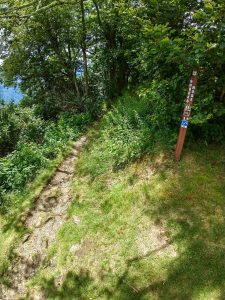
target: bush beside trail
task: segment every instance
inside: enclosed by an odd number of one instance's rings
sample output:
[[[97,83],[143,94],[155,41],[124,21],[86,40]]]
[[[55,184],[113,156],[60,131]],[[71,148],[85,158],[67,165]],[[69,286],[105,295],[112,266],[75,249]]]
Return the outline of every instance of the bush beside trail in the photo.
[[[0,147],[1,151],[0,164],[0,203],[1,207],[5,206],[7,194],[9,193],[22,191],[28,183],[32,182],[40,171],[48,167],[51,161],[56,158],[58,154],[65,152],[69,142],[76,139],[81,133],[90,121],[90,117],[86,114],[72,115],[63,113],[59,116],[57,121],[46,121],[36,115],[34,109],[25,108],[12,104],[1,104],[0,123],[2,129],[0,135]]]

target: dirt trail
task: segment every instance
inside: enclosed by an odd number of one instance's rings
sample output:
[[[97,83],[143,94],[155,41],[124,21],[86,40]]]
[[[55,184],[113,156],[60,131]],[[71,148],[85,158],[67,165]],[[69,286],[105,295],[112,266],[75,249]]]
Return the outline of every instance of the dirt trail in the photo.
[[[33,276],[41,265],[46,264],[47,254],[47,250],[54,241],[58,231],[67,218],[67,210],[71,202],[72,198],[70,191],[70,187],[75,169],[75,162],[82,147],[86,141],[86,137],[82,136],[75,144],[71,152],[61,165],[58,168],[52,180],[43,190],[35,203],[35,207],[26,217],[24,221],[30,233],[25,236],[23,241],[18,246],[15,250],[17,258],[10,270],[10,287],[0,286],[0,300],[19,300],[26,292],[26,284]]]

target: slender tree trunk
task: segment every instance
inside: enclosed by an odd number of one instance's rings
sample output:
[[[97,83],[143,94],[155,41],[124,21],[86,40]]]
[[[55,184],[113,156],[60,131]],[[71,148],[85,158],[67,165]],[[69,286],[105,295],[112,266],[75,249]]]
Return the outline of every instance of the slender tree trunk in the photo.
[[[74,88],[76,92],[78,98],[82,97],[81,96],[77,80],[76,75],[73,70],[71,73],[72,81],[73,79]]]
[[[80,98],[80,92],[76,76],[76,70],[74,70],[74,63],[72,57],[71,47],[69,43],[68,44],[68,48],[69,60],[69,64],[72,71],[71,72],[70,76],[72,80],[74,87],[74,91],[75,91],[78,98]],[[65,52],[66,54],[66,51]]]
[[[88,70],[87,52],[87,47],[86,38],[87,34],[85,18],[84,4],[84,0],[80,0],[80,4],[82,23],[82,27],[81,42],[81,46],[83,59],[84,65],[84,71],[85,89],[85,95],[88,96],[89,92],[89,87]]]
[[[120,81],[118,78],[120,78],[120,74],[117,73],[120,72],[120,64],[124,63],[118,60],[118,59],[114,57],[115,53],[118,49],[117,40],[116,42],[117,34],[117,28],[110,23],[103,23],[101,17],[98,2],[93,0],[93,3],[95,7],[97,13],[97,17],[99,26],[102,30],[103,35],[106,43],[106,51],[108,56],[107,61],[107,77],[108,85],[107,92],[108,96],[112,101],[119,94],[121,90],[119,85],[118,84],[118,80],[120,84]],[[111,4],[113,10],[113,1]],[[123,84],[122,82],[121,85]]]
[[[224,87],[220,95],[220,101],[222,102],[224,98],[225,94],[225,89]]]
[[[108,94],[109,98],[114,99],[117,95],[117,86],[116,82],[117,68],[117,62],[115,56],[114,58],[115,53],[113,53],[117,50],[116,37],[116,31],[113,29],[109,23],[105,28],[106,49],[108,56],[110,53],[110,57],[108,57],[107,65],[108,69],[108,71],[109,89]]]

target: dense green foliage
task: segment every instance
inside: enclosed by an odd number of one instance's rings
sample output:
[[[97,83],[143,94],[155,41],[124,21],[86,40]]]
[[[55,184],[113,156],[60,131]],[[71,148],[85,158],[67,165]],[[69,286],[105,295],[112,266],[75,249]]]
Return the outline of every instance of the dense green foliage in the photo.
[[[13,104],[9,104],[7,105],[2,102],[0,106],[0,125],[1,129],[0,136],[0,156],[3,156],[10,152],[14,150],[18,143],[31,142],[41,143],[43,139],[43,136],[45,128],[45,122],[39,117],[34,115],[34,109],[26,108],[22,109]]]
[[[23,190],[27,183],[31,182],[36,176],[38,172],[44,168],[47,168],[51,160],[55,159],[59,153],[63,153],[66,149],[70,141],[78,137],[90,120],[88,114],[82,114],[73,116],[68,114],[61,114],[56,122],[50,121],[47,122],[35,115],[34,109],[24,108],[11,104],[2,104],[1,108],[0,117],[1,130],[0,135],[0,146],[2,158],[0,158],[0,206],[4,205],[4,197],[10,192]]]
[[[171,150],[176,141],[177,133],[177,129],[172,126],[173,122],[172,115],[168,114],[170,109],[167,104],[167,97],[163,93],[164,88],[163,83],[155,85],[154,82],[150,88],[140,88],[134,93],[128,93],[120,97],[117,102],[107,114],[103,118],[100,129],[102,133],[99,143],[94,152],[95,159],[89,162],[90,168],[93,169],[93,163],[103,167],[102,171],[105,171],[105,168],[113,168],[122,167],[131,161],[138,159],[147,153],[153,153],[157,151],[159,147],[166,149]],[[92,174],[93,178],[99,171],[99,167],[96,166],[96,173]]]
[[[169,124],[166,126],[172,128],[178,125],[178,118],[182,111],[182,102],[185,97],[188,79],[193,67],[197,67],[199,71],[199,80],[198,91],[193,111],[193,117],[191,121],[194,135],[203,138],[207,141],[224,139],[225,133],[225,126],[223,121],[225,114],[225,92],[224,79],[225,51],[224,42],[225,3],[221,0],[203,0],[199,1],[187,0],[142,0],[138,1],[112,0],[103,1],[83,0],[56,1],[50,0],[31,2],[24,0],[8,0],[1,8],[0,22],[3,29],[1,34],[2,46],[1,57],[5,59],[2,69],[5,83],[11,84],[15,79],[19,79],[21,88],[27,95],[23,102],[28,106],[36,102],[39,113],[46,118],[54,117],[61,111],[71,110],[75,112],[88,111],[98,115],[99,109],[103,103],[112,104],[114,99],[126,88],[136,84],[145,83],[149,89],[152,81],[161,85],[162,99],[167,98]],[[154,118],[159,118],[161,104],[159,99]]]

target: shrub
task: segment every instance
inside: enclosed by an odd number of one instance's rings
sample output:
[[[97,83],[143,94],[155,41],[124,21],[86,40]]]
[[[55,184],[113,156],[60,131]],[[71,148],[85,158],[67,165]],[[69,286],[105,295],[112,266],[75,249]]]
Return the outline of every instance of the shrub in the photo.
[[[177,105],[168,97],[166,89],[170,87],[166,81],[161,83],[153,81],[152,85],[147,87],[140,87],[137,91],[137,95],[126,95],[120,99],[112,111],[107,114],[103,122],[104,130],[104,141],[103,143],[114,160],[115,165],[123,165],[132,160],[139,158],[146,152],[154,151],[154,145],[159,143],[164,147],[170,148],[174,145],[176,141],[179,122],[179,115]]]
[[[126,116],[121,114],[116,108],[111,114],[110,112],[106,118],[107,126],[103,131],[104,139],[104,143],[109,153],[113,160],[115,165],[120,166],[125,164],[129,161],[139,158],[143,153],[146,149],[148,145],[148,137],[150,133],[149,127],[147,125],[140,117],[138,113],[134,111],[134,115],[131,114]]]
[[[113,108],[105,116],[102,121],[100,130],[101,134],[98,138],[98,142],[94,149],[89,149],[89,166],[87,171],[87,163],[83,172],[91,174],[93,178],[101,174],[108,168],[122,167],[131,161],[138,159],[146,153],[154,152],[157,148],[155,144],[159,144],[164,147],[171,148],[175,143],[177,135],[179,120],[179,114],[175,113],[176,109],[175,105],[168,105],[168,99],[165,90],[165,82],[158,84],[155,81],[151,86],[139,88],[136,94],[126,94],[120,98]],[[80,167],[82,171],[82,162]]]
[[[47,159],[43,155],[42,150],[35,144],[21,144],[18,148],[5,158],[0,160],[0,185],[2,189],[2,192],[7,192],[17,190],[19,190],[26,185],[26,184],[34,179],[37,173],[41,168],[45,167],[47,163]]]
[[[45,128],[45,122],[34,114],[34,110],[30,108],[22,108],[19,106],[12,104],[14,103],[8,104],[4,104],[2,101],[0,104],[0,129],[1,127],[0,136],[0,156],[3,156],[13,151],[16,147],[18,142],[30,142],[41,143],[42,141]]]
[[[7,205],[4,201],[6,194],[16,191],[21,191],[25,188],[27,183],[33,181],[40,170],[47,167],[52,159],[56,158],[59,153],[63,153],[66,149],[69,141],[76,139],[90,121],[90,117],[86,114],[76,115],[60,114],[57,122],[49,121],[45,121],[36,116],[33,109],[20,107],[13,104],[2,104],[1,108],[0,123],[3,129],[0,134],[0,154],[4,154],[4,157],[0,158],[0,205]]]

